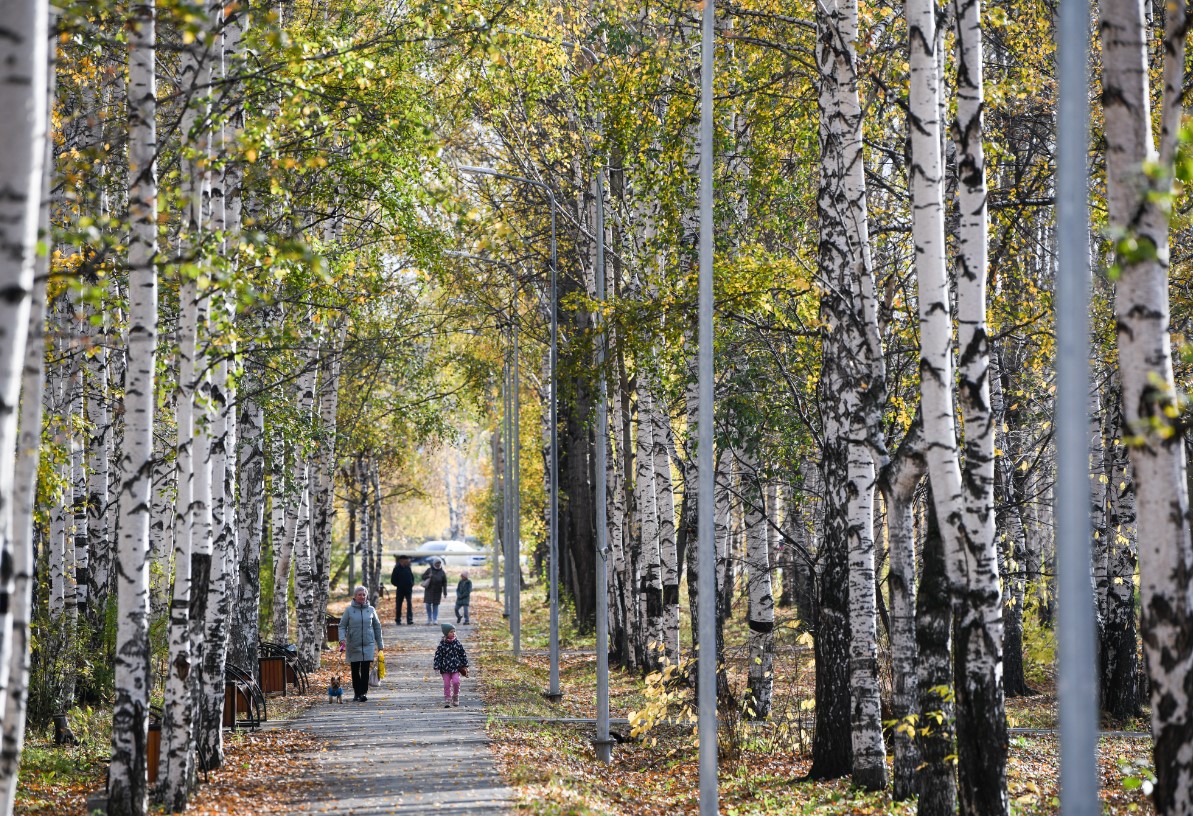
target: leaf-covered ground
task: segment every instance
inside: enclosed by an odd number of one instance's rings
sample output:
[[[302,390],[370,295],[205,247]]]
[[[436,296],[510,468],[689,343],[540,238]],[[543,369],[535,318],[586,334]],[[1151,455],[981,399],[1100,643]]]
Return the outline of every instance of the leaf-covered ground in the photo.
[[[222,769],[202,776],[188,813],[252,816],[262,812],[286,812],[317,783],[311,754],[323,748],[309,733],[281,728],[250,732],[225,732],[227,762]],[[30,733],[22,759],[15,812],[32,816],[62,816],[85,813],[86,796],[104,788],[110,747],[110,712],[90,709],[74,709],[69,718],[79,745],[66,747],[53,746],[51,733]],[[323,699],[333,666],[312,674],[309,693],[267,698],[269,721],[286,721]]]
[[[188,813],[203,815],[252,816],[264,812],[284,813],[317,783],[310,754],[323,748],[309,733],[285,729],[271,729],[252,733],[238,733],[227,737],[227,762],[223,768],[203,776]],[[107,762],[83,748],[58,748],[35,743],[31,748],[34,755],[45,756],[54,755],[54,764],[69,763],[74,765],[66,775],[51,773],[45,762],[23,763],[16,813],[43,816],[64,816],[68,814],[85,814],[85,800],[88,794],[103,787]]]
[[[597,764],[590,742],[595,732],[591,725],[512,722],[491,719],[488,731],[501,768],[518,795],[520,813],[540,815],[622,814],[644,816],[698,812],[697,754],[689,729],[673,727],[647,735],[656,738],[618,744],[611,766]],[[801,781],[808,770],[814,672],[811,653],[787,610],[778,610],[775,715],[766,724],[722,723],[719,790],[724,814],[914,814],[915,803],[893,803],[887,794],[866,794],[852,789],[848,780],[814,783]],[[537,717],[590,717],[594,716],[595,662],[592,639],[563,628],[560,682],[565,700],[555,707],[541,695],[548,685],[547,615],[540,589],[524,593],[522,660],[515,662],[509,650],[509,635],[490,591],[479,586],[473,600],[480,626],[475,638],[482,670],[479,674],[490,715]],[[1059,755],[1055,734],[1013,735],[1007,784],[1014,814],[1056,814]],[[1151,743],[1145,739],[1103,739],[1099,748],[1103,798],[1109,813],[1152,813],[1147,778]],[[1008,702],[1009,719],[1019,727],[1052,728],[1056,724],[1055,697],[1048,693]],[[639,678],[614,669],[610,677],[611,716],[624,718],[645,705],[644,684]],[[733,688],[742,689],[745,664],[745,624],[740,613],[726,625],[727,658]],[[1133,731],[1141,722],[1113,725]],[[626,737],[629,729],[614,727]]]

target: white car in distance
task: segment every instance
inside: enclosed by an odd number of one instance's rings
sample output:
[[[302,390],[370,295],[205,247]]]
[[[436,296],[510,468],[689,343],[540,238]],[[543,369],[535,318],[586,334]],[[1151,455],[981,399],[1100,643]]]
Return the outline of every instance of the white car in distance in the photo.
[[[412,555],[414,563],[421,565],[429,565],[432,558],[437,557],[444,561],[444,566],[455,567],[482,567],[488,563],[489,555],[482,551],[463,541],[441,540],[434,540],[423,543]]]

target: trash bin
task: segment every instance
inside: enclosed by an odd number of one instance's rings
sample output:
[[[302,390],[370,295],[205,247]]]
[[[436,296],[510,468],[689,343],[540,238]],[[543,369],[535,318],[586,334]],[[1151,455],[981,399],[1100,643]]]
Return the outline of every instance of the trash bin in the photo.
[[[281,656],[264,656],[259,658],[259,668],[260,686],[263,693],[286,693],[286,658]]]

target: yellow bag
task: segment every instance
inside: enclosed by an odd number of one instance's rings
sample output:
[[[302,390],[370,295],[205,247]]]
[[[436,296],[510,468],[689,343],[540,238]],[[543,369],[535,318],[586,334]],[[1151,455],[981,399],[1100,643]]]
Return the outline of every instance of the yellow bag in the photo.
[[[384,679],[386,675],[385,657],[383,652],[379,652],[377,655],[377,670],[379,679]]]

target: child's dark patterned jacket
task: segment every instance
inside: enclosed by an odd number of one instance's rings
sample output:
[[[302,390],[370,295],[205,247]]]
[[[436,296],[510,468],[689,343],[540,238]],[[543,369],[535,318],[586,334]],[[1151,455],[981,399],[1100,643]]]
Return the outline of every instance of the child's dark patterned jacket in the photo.
[[[437,648],[434,657],[433,668],[440,673],[450,673],[457,672],[463,667],[468,667],[468,660],[462,643],[458,639],[450,640],[443,638]]]

